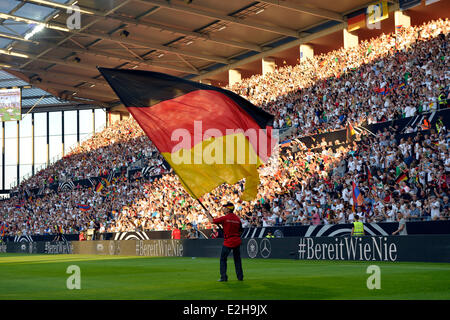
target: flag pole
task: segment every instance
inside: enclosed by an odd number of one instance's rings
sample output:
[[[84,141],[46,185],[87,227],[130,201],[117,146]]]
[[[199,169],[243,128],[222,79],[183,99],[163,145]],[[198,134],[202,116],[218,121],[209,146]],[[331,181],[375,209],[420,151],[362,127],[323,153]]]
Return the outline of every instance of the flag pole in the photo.
[[[364,130],[369,133],[373,135],[374,136],[376,136],[373,132],[366,128],[362,126],[358,127],[363,129],[360,130]]]
[[[208,210],[201,201],[197,198],[195,198],[199,203],[202,207],[207,213],[211,218],[212,220],[213,218],[211,214],[210,214]],[[223,228],[219,225],[218,224],[219,229],[221,229]]]
[[[213,219],[213,218],[209,211],[200,200],[200,199],[197,198],[186,183],[184,181],[181,176],[177,173],[173,167],[170,168],[173,170],[173,171],[178,177],[183,184],[184,186],[192,197],[196,200],[198,201],[198,202],[201,206],[204,209],[211,219]],[[222,229],[220,225],[218,225],[219,229]]]

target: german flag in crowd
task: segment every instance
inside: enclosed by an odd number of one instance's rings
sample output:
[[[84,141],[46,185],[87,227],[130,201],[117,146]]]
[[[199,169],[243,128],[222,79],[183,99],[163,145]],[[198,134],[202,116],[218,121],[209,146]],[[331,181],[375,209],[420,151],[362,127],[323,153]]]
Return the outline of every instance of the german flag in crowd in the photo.
[[[401,181],[405,181],[409,178],[408,177],[405,173],[402,173],[402,174],[398,176],[396,180],[396,184],[400,183]]]
[[[367,181],[368,179],[369,188],[370,188],[372,193],[375,192],[376,194],[376,187],[374,183],[372,183],[373,176],[372,174],[369,166],[367,166]]]
[[[369,185],[371,182],[371,180],[373,177],[369,166],[367,166],[367,174]]]
[[[133,70],[99,68],[99,70],[125,106],[176,173],[186,190],[196,199],[211,191],[223,183],[234,184],[244,178],[246,179],[245,188],[241,199],[248,201],[255,199],[260,180],[257,168],[270,157],[275,141],[272,137],[273,116],[233,92],[216,87],[156,72]]]
[[[366,25],[366,8],[363,8],[347,16],[348,30],[350,32],[354,31],[360,28],[364,28]]]
[[[106,178],[102,178],[98,184],[97,185],[95,190],[97,191],[95,192],[101,192],[102,189],[106,186],[110,186],[110,183]]]
[[[350,142],[354,140],[354,135],[355,137],[356,133],[353,127],[350,122],[349,122],[347,126],[346,136],[347,140],[347,142]]]
[[[97,192],[101,192],[101,191],[103,188],[104,187],[101,181],[97,184],[95,191]]]

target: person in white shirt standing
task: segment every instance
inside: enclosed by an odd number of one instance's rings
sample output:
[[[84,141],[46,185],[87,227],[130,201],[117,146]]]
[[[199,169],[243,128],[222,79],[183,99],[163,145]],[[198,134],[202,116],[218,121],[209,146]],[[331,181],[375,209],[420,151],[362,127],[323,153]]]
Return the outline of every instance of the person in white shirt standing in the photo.
[[[438,220],[440,217],[440,203],[438,199],[437,200],[435,196],[432,196],[431,207],[431,218],[434,222],[434,220]]]

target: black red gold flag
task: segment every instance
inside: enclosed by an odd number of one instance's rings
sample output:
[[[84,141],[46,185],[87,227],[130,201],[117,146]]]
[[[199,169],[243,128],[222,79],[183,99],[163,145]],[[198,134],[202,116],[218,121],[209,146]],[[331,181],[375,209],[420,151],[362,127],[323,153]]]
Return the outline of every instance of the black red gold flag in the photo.
[[[272,138],[272,128],[274,117],[233,92],[220,88],[157,72],[134,70],[99,68],[99,70],[125,106],[179,177],[186,190],[196,199],[224,183],[233,184],[244,178],[246,179],[245,189],[241,199],[249,201],[255,198],[259,181],[258,167],[267,161],[271,154],[276,140]]]

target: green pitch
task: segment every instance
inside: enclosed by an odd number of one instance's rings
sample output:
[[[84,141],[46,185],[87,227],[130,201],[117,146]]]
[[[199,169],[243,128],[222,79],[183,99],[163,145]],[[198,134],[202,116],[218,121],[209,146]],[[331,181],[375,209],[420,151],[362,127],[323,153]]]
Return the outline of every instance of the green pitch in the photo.
[[[236,280],[232,258],[228,260],[229,281],[224,283],[215,282],[219,277],[219,258],[162,258],[82,255],[38,255],[0,254],[0,299],[104,299],[189,300],[212,299],[216,300],[267,299],[404,299],[450,299],[450,264],[438,263],[415,263],[322,261],[243,259],[245,279],[242,283]],[[368,265],[379,265],[381,273],[381,289],[369,290],[366,285],[367,280],[370,275],[366,273]],[[72,275],[65,272],[70,265],[77,265],[81,272],[81,290],[69,290],[66,285],[67,279]]]

